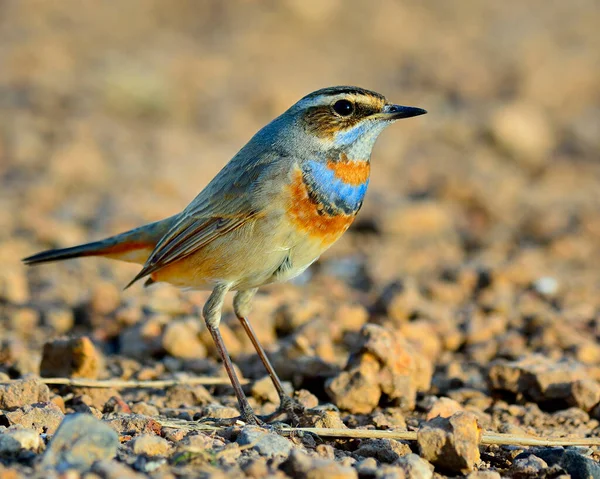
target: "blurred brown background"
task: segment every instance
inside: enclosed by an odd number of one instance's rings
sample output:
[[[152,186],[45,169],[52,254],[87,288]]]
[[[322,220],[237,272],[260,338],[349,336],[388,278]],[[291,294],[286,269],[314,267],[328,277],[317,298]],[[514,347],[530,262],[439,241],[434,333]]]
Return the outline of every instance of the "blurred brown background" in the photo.
[[[181,210],[256,131],[304,95],[321,87],[348,83],[379,91],[395,102],[427,108],[429,115],[400,123],[385,132],[374,150],[371,187],[358,224],[313,269],[320,275],[337,277],[374,296],[392,279],[433,278],[465,267],[490,268],[509,283],[525,287],[545,277],[553,293],[559,287],[564,304],[584,305],[586,318],[595,314],[600,276],[600,32],[600,4],[594,0],[510,2],[450,1],[258,1],[128,0],[116,2],[2,0],[0,6],[0,290],[3,318],[14,320],[13,327],[37,323],[37,314],[50,304],[71,308],[95,294],[104,294],[118,304],[141,295],[179,294],[135,288],[123,294],[119,289],[137,272],[137,266],[92,259],[25,270],[19,258],[48,247],[66,246],[106,236]],[[14,317],[28,301],[36,305],[32,313]]]

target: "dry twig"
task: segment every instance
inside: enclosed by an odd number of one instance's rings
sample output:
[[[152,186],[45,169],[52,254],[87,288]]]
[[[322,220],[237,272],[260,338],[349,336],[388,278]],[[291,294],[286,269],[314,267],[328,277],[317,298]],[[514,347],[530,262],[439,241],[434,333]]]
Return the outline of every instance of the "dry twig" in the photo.
[[[161,388],[179,385],[230,385],[229,379],[224,377],[188,377],[186,378],[164,380],[150,380],[146,381],[134,380],[121,380],[117,379],[99,380],[80,378],[39,378],[42,383],[53,385],[66,385],[74,387],[107,388],[123,389],[128,388]],[[0,384],[9,384],[18,380],[11,380],[9,381],[0,381]],[[247,384],[248,380],[240,380],[242,384]]]
[[[546,446],[550,447],[563,446],[600,446],[600,438],[593,437],[587,438],[541,438],[530,436],[524,436],[486,432],[482,434],[481,445],[505,445],[528,446]],[[388,439],[417,441],[417,431],[357,429],[300,428],[285,427],[281,431],[292,433],[308,433],[323,437],[366,439]],[[180,428],[198,431],[216,431],[220,429],[214,426],[183,421],[168,421],[158,420],[164,427]]]

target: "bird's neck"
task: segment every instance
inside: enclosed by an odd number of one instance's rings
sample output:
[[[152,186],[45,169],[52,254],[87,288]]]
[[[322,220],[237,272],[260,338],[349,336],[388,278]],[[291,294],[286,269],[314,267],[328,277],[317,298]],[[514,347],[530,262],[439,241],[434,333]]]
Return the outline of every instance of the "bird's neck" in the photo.
[[[332,215],[341,214],[356,214],[362,205],[369,181],[370,169],[370,163],[369,158],[363,159],[350,159],[346,153],[338,153],[332,157],[306,161],[302,166],[303,178],[312,200],[322,206],[324,213]]]

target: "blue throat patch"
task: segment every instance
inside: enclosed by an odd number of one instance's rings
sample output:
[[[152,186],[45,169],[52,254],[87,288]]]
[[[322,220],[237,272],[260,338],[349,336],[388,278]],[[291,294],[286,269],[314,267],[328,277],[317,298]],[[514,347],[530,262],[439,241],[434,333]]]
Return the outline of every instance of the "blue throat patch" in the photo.
[[[307,186],[312,200],[316,203],[322,206],[325,212],[333,216],[341,213],[346,214],[356,214],[362,205],[369,181],[368,179],[363,183],[359,185],[351,185],[335,177],[334,171],[327,167],[326,163],[320,161],[308,160],[302,166],[304,180]]]

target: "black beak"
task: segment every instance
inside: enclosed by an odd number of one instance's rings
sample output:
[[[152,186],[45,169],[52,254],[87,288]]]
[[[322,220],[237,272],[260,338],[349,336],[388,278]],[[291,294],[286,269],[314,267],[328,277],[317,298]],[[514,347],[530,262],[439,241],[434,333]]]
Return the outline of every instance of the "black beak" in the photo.
[[[413,117],[425,114],[428,112],[420,108],[388,104],[384,106],[383,113],[390,119],[401,119]]]

